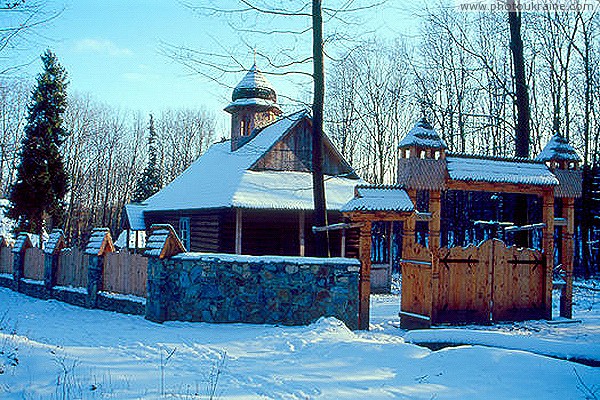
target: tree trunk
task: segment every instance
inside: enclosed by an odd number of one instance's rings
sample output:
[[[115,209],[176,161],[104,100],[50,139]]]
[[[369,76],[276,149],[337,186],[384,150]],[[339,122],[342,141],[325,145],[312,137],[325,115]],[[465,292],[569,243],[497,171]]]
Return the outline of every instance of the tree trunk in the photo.
[[[322,24],[321,0],[312,0],[313,49],[313,68],[314,96],[312,108],[313,125],[312,128],[312,163],[314,207],[313,222],[314,226],[325,226],[327,223],[325,194],[323,172],[323,116],[324,94],[324,76],[323,53]],[[316,256],[323,257],[328,256],[328,236],[327,232],[315,233],[315,248]]]
[[[530,126],[530,110],[528,90],[526,82],[523,43],[521,35],[521,13],[516,11],[508,11],[508,17],[510,32],[510,47],[513,61],[515,88],[515,103],[517,114],[515,137],[515,157],[529,158]],[[527,199],[525,195],[519,195],[516,200],[515,224],[520,225],[528,224]],[[528,247],[528,234],[526,230],[515,234],[515,244],[524,247]],[[509,0],[508,4],[514,6],[514,0]]]

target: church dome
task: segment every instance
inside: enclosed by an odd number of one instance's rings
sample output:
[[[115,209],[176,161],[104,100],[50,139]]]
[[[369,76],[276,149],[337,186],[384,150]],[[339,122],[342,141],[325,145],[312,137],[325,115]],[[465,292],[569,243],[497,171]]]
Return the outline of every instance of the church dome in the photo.
[[[273,87],[261,72],[257,68],[255,63],[252,67],[240,82],[233,90],[232,99],[234,101],[239,99],[258,98],[275,102],[276,100],[276,93]]]
[[[233,90],[232,97],[232,102],[224,110],[231,112],[237,107],[248,106],[257,106],[263,108],[277,107],[276,103],[277,97],[275,90],[271,84],[257,67],[255,63],[244,77]]]

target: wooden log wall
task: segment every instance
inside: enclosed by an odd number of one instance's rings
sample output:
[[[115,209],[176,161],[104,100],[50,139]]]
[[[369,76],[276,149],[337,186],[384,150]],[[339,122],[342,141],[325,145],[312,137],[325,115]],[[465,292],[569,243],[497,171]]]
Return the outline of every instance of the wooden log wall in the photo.
[[[76,248],[68,248],[61,251],[58,262],[58,269],[56,273],[57,285],[59,286],[87,288],[88,278],[88,271],[87,269],[89,256],[85,254],[83,250]]]
[[[44,254],[42,249],[35,247],[31,247],[33,248],[28,248],[25,252],[25,257],[23,275],[24,278],[42,281],[44,278]]]
[[[142,297],[146,297],[147,271],[148,259],[140,255],[126,251],[105,254],[104,262],[103,287],[104,291],[123,294],[130,294]]]
[[[204,210],[200,211],[189,210],[185,211],[150,212],[145,214],[147,228],[154,224],[171,224],[179,236],[179,224],[180,218],[185,217],[190,218],[190,229],[191,233],[190,248],[188,251],[211,252],[224,252],[222,244],[221,223],[228,223],[227,219],[228,213],[232,210]]]

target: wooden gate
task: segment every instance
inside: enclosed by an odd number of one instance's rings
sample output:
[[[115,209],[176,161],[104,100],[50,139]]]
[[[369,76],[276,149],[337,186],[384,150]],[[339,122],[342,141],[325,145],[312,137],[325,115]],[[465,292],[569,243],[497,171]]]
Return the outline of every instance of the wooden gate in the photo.
[[[403,276],[401,310],[401,325],[408,328],[439,323],[476,323],[485,324],[496,321],[513,321],[544,318],[551,304],[546,304],[547,292],[553,289],[547,283],[549,278],[545,260],[541,252],[529,249],[518,249],[514,247],[508,247],[501,241],[495,239],[486,241],[477,246],[438,249],[429,253],[431,262],[424,262],[422,258],[415,260],[405,260],[401,263]]]

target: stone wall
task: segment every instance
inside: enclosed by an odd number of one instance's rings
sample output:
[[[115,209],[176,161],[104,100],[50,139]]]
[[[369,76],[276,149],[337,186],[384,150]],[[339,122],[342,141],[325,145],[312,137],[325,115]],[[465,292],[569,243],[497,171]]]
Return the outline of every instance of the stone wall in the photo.
[[[300,257],[248,256],[223,254],[184,253],[168,258],[149,257],[149,264],[147,318],[156,321],[174,320],[189,321],[262,323],[292,325],[308,324],[323,316],[333,316],[343,321],[352,329],[357,329],[359,296],[358,286],[360,264],[358,260],[341,258],[324,259]]]

